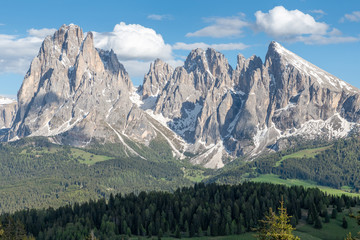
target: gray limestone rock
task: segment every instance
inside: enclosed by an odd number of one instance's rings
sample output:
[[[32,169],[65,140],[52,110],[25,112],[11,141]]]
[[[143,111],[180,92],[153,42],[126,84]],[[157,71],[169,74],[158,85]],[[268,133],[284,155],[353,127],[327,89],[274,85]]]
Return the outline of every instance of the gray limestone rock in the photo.
[[[16,115],[17,109],[17,103],[15,100],[3,97],[0,96],[0,129],[5,129],[10,128]]]
[[[130,93],[133,89],[132,83],[125,69],[118,61],[113,51],[105,51],[94,48],[93,35],[90,31],[85,38],[80,27],[73,25],[64,25],[52,36],[48,36],[44,41],[37,57],[32,61],[30,69],[26,75],[18,94],[19,110],[13,125],[6,136],[7,140],[14,140],[18,138],[29,136],[50,136],[55,142],[77,146],[86,146],[95,139],[99,142],[124,142],[123,137],[127,134],[138,141],[146,143],[156,134],[146,123],[146,118],[142,117],[142,112],[130,100]],[[136,133],[128,131],[130,126],[136,127]],[[144,130],[148,133],[142,138]],[[142,128],[137,128],[138,124]]]

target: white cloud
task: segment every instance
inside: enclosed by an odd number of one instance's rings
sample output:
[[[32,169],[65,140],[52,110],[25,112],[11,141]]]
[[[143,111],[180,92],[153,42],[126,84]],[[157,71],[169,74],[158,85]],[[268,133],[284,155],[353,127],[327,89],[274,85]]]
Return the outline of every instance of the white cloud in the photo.
[[[258,10],[255,14],[256,20],[256,24],[257,28],[261,30],[274,37],[282,37],[287,38],[300,35],[307,34],[315,34],[319,35],[326,34],[329,27],[326,23],[316,22],[314,18],[310,14],[305,14],[298,10],[293,10],[289,11],[282,6],[277,6],[271,10],[267,13],[264,13]]]
[[[360,22],[360,11],[355,11],[350,14],[345,14],[345,16],[339,21],[344,22],[346,20],[353,22]]]
[[[317,20],[321,18],[325,15],[327,15],[327,13],[320,9],[314,9],[316,10],[311,10],[308,12],[313,13],[317,15],[316,18]]]
[[[117,55],[120,60],[152,60],[156,58],[161,58],[165,60],[172,58],[171,46],[165,43],[161,35],[156,33],[153,29],[149,28],[136,24],[127,24],[123,22],[119,24],[115,25],[113,32],[98,33],[94,32],[94,38],[95,46],[99,48],[106,49],[113,49]]]
[[[171,19],[171,15],[166,14],[162,15],[156,14],[152,14],[147,16],[148,19],[160,21],[163,20]]]
[[[326,36],[322,35],[300,36],[297,37],[293,40],[303,42],[310,45],[313,44],[322,44],[320,45],[327,44],[345,43],[348,42],[355,42],[360,41],[360,39],[355,37],[345,37],[338,34],[336,35],[330,35]]]
[[[303,42],[307,44],[329,44],[338,43],[359,41],[359,38],[342,36],[341,31],[335,28],[331,29],[329,25],[323,22],[318,22],[310,15],[297,10],[287,10],[282,6],[278,6],[271,9],[267,14],[260,11],[255,12],[256,22],[254,27],[258,30],[263,31],[267,34],[279,40],[291,42]],[[313,10],[313,12],[322,13],[324,12],[321,10]]]
[[[242,16],[235,16],[237,17],[233,17],[221,18],[222,17],[214,18],[210,18],[204,19],[208,22],[212,22],[213,24],[197,31],[192,33],[187,33],[186,36],[189,37],[212,37],[217,38],[230,37],[239,36],[243,33],[242,29],[250,24],[247,22],[242,20]]]
[[[309,12],[323,15],[327,15],[326,14],[323,10],[319,9],[314,9],[316,10],[312,10]]]
[[[25,37],[21,37],[14,35],[10,35],[0,34],[0,73],[12,73],[25,74],[29,67],[31,61],[38,52],[42,42],[44,38],[39,37],[40,33],[47,32],[41,29],[37,30],[32,28],[31,32],[33,33]],[[29,30],[28,33],[31,31]]]
[[[189,44],[181,42],[178,42],[173,45],[173,49],[178,50],[192,50],[197,48],[208,49],[206,48],[211,48],[215,49],[219,51],[228,50],[242,50],[249,47],[249,46],[242,43],[236,43],[216,44],[207,44],[202,42],[194,43]]]
[[[57,29],[53,28],[49,29],[48,28],[38,29],[30,28],[32,29],[27,30],[28,34],[31,36],[35,37],[44,38],[49,35],[53,35]]]
[[[121,61],[121,62],[124,66],[126,70],[129,74],[131,78],[143,78],[144,76],[147,72],[149,70],[150,64],[153,61],[148,61],[130,60],[124,60],[126,61]]]
[[[5,26],[5,24],[4,23],[0,23],[0,26]]]

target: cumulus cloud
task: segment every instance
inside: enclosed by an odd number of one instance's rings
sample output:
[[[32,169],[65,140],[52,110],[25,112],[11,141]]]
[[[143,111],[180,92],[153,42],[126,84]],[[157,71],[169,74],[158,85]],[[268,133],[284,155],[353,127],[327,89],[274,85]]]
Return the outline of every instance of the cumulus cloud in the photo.
[[[344,22],[346,20],[353,22],[360,22],[360,11],[355,11],[350,14],[345,14],[345,16],[339,21]]]
[[[44,38],[49,35],[53,35],[57,29],[53,28],[49,29],[50,28],[36,29],[32,28],[28,30],[27,31],[30,36],[41,38]]]
[[[329,27],[326,23],[316,22],[314,18],[310,14],[305,14],[298,10],[288,10],[281,6],[277,6],[271,10],[267,13],[264,13],[258,10],[255,14],[256,20],[256,26],[261,30],[272,36],[277,37],[284,37],[286,38],[299,35],[308,34],[326,34]]]
[[[248,45],[241,43],[236,43],[216,44],[207,44],[203,42],[192,43],[190,44],[185,43],[181,42],[178,42],[173,45],[173,49],[178,50],[192,50],[197,48],[208,49],[206,48],[211,48],[215,49],[219,51],[228,50],[242,50],[249,47]]]
[[[113,32],[108,32],[100,33],[94,32],[94,42],[96,47],[104,49],[113,49],[117,55],[120,60],[152,60],[156,58],[168,59],[172,59],[171,53],[172,53],[170,45],[165,43],[161,35],[156,33],[153,29],[149,28],[136,24],[127,24],[123,22],[114,26]]]
[[[331,29],[329,25],[323,22],[318,22],[310,15],[297,10],[288,10],[281,6],[276,6],[267,13],[259,11],[255,13],[256,20],[255,27],[258,31],[262,31],[271,36],[282,41],[295,42],[301,41],[307,44],[327,44],[359,41],[359,38],[355,37],[349,37],[343,36],[340,30],[333,28]],[[321,14],[323,10],[314,10]]]
[[[243,28],[250,25],[249,24],[249,23],[243,20],[242,21],[243,16],[234,16],[236,17],[231,17],[223,18],[219,17],[215,18],[206,18],[205,21],[213,23],[211,25],[201,29],[192,33],[187,33],[186,36],[189,37],[211,37],[216,38],[229,37],[240,36],[243,32]]]
[[[44,37],[39,37],[46,32],[49,33],[49,29],[32,29],[28,31],[28,36],[24,37],[20,37],[16,35],[10,35],[0,34],[0,73],[13,73],[24,74],[28,69],[31,61],[38,52]]]
[[[156,14],[150,14],[152,15],[148,15],[147,18],[149,19],[158,21],[171,19],[171,15],[166,14],[162,15]]]

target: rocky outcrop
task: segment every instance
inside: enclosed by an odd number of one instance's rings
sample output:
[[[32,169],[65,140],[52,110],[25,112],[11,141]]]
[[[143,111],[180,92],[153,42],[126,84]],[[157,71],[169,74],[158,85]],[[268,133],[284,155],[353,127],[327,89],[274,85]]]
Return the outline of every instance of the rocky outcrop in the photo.
[[[174,71],[172,67],[168,64],[164,62],[160,59],[156,59],[150,66],[149,72],[145,75],[143,84],[139,90],[140,91],[141,91],[142,98],[145,99],[149,97],[157,97],[161,92],[164,88],[168,81],[171,77]]]
[[[0,96],[0,129],[5,129],[10,128],[15,117],[17,109],[17,103],[15,100],[3,97]]]
[[[19,108],[13,126],[5,137],[9,140],[30,136],[48,136],[58,143],[80,146],[86,146],[94,140],[101,142],[124,142],[124,136],[146,143],[150,140],[155,133],[147,124],[142,112],[130,100],[129,95],[133,88],[132,82],[124,68],[119,62],[113,51],[106,51],[95,49],[93,42],[93,35],[90,31],[85,38],[81,29],[75,25],[63,26],[52,36],[48,36],[44,41],[37,56],[32,62],[29,70],[18,93]]]

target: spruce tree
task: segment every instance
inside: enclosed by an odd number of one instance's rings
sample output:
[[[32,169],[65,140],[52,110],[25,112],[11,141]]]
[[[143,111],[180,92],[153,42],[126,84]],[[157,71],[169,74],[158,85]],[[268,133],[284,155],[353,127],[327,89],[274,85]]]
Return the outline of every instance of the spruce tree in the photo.
[[[284,202],[285,201],[281,200],[279,209],[279,215],[275,215],[277,214],[271,210],[273,209],[270,208],[269,213],[265,218],[266,219],[261,221],[263,224],[263,228],[261,228],[259,232],[258,239],[263,240],[299,240],[299,238],[293,235],[292,232],[295,228],[292,227],[290,223],[290,218],[287,214],[287,210],[284,206]]]
[[[343,217],[342,223],[342,227],[345,229],[349,228],[348,227],[348,223],[345,217]]]
[[[332,219],[336,219],[337,215],[337,210],[334,208],[333,208],[331,216]]]
[[[322,225],[320,217],[317,217],[315,220],[314,228],[315,227],[317,229],[321,229],[322,227]]]

